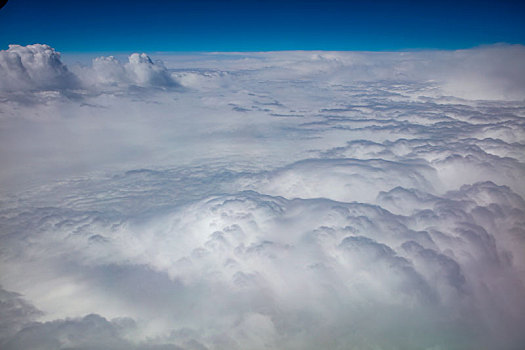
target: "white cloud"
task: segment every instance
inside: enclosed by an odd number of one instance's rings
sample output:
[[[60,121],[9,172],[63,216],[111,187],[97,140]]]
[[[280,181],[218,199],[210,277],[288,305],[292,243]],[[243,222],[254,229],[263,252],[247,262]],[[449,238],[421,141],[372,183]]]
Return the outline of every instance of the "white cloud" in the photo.
[[[97,57],[89,67],[66,66],[55,55],[54,71],[75,76],[76,88],[63,86],[56,95],[36,79],[1,71],[18,79],[0,92],[0,151],[2,193],[0,211],[0,301],[0,312],[9,323],[0,323],[0,347],[10,349],[103,349],[471,349],[517,349],[525,341],[521,329],[525,319],[524,142],[522,78],[520,74],[522,47],[504,46],[453,52],[370,53],[290,52],[237,54],[161,55],[166,67],[144,55],[133,54],[125,64],[112,57]],[[15,48],[16,52],[40,50],[56,55],[51,48]],[[189,89],[166,89],[176,85],[174,78]],[[463,93],[453,89],[473,85]]]
[[[112,56],[103,56],[93,59],[92,66],[82,69],[77,69],[77,72],[88,85],[94,85],[125,86],[134,85],[142,87],[175,87],[179,85],[172,77],[160,61],[154,62],[144,53],[133,53],[128,58],[128,62],[123,64]]]
[[[14,91],[21,90],[67,89],[76,87],[79,84],[76,78],[61,61],[60,56],[54,49],[46,45],[35,44],[26,46],[14,45],[10,45],[8,50],[4,50],[0,51],[0,90]]]
[[[90,67],[75,67],[71,70],[62,62],[60,54],[48,45],[35,44],[26,46],[10,45],[8,50],[0,50],[0,91],[16,92],[22,90],[42,91],[49,90],[72,90],[91,89],[99,85],[106,85],[122,87],[132,86],[165,88],[179,86],[160,61],[154,62],[144,53],[134,53],[130,55],[126,64],[122,64],[112,56],[95,58]]]

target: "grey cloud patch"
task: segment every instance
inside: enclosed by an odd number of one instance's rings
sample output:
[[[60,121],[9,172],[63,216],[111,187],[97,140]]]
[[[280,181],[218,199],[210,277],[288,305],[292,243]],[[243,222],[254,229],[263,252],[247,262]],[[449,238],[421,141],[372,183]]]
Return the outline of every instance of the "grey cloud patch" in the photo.
[[[16,293],[4,290],[0,286],[0,315],[2,315],[0,322],[0,344],[3,344],[7,338],[8,339],[14,335],[28,323],[42,314],[42,312],[37,309],[22,298],[22,296]]]
[[[109,321],[98,315],[93,314],[77,319],[58,320],[42,323],[33,323],[26,326],[4,344],[4,349],[88,349],[92,350],[99,349],[117,350],[122,349],[145,350],[183,350],[192,348],[184,348],[171,344],[150,344],[138,345],[126,339],[131,337],[132,332],[135,331],[136,326],[133,320],[127,319],[117,319]]]
[[[517,94],[525,87],[501,65],[518,72],[523,48],[503,46],[453,52],[371,53],[289,52],[239,54],[161,55],[165,67],[138,53],[123,63],[112,57],[94,59],[93,66],[70,68],[84,85],[83,102],[49,96],[28,105],[4,93],[7,103],[0,105],[0,160],[4,166],[0,175],[0,283],[8,292],[0,292],[0,311],[11,321],[3,329],[2,342],[12,348],[133,349],[497,349],[520,349],[525,341],[522,330],[525,319],[525,214],[524,187],[525,107],[523,101],[501,92],[513,85]],[[486,79],[482,88],[448,96],[446,83],[455,78],[464,86]],[[171,76],[187,88],[182,95],[169,87]],[[494,81],[495,90],[484,89]]]

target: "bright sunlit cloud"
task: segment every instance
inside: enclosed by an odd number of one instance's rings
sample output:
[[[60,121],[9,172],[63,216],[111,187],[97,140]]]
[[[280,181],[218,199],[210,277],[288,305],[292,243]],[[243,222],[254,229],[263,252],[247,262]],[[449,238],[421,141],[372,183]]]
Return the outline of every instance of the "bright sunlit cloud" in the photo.
[[[86,65],[70,63],[50,46],[37,44],[0,50],[0,188],[0,347],[7,349],[518,349],[525,341],[522,330],[525,319],[525,183],[525,47],[502,45],[457,51],[423,51],[388,53],[301,51],[182,55],[132,53],[127,59],[99,55]]]

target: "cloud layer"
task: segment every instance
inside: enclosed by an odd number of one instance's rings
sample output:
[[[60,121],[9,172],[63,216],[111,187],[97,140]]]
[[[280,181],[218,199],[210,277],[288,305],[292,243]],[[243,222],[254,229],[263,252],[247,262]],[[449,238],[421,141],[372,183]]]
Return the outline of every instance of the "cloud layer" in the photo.
[[[0,150],[3,165],[0,219],[0,347],[12,349],[518,349],[525,341],[521,327],[525,322],[525,190],[525,145],[522,46],[500,46],[453,52],[374,53],[289,52],[240,54],[162,55],[163,64],[143,54],[132,54],[124,65],[114,57],[96,57],[90,66],[65,65],[54,50],[41,44],[27,47],[14,46],[1,53],[0,74],[13,77],[2,86]]]

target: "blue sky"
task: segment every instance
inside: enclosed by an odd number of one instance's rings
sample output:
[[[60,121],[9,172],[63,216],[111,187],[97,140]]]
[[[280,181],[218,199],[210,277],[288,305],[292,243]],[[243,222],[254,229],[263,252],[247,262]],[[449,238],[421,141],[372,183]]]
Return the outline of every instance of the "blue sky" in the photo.
[[[0,12],[0,49],[6,49],[8,44],[46,43],[64,52],[123,51],[242,51],[315,49],[328,50],[395,50],[428,48],[455,49],[502,42],[525,44],[525,5],[519,1],[341,1],[332,0],[278,1],[273,0],[215,1],[204,0],[184,1],[164,1],[160,0],[140,1],[74,1],[10,0]]]

